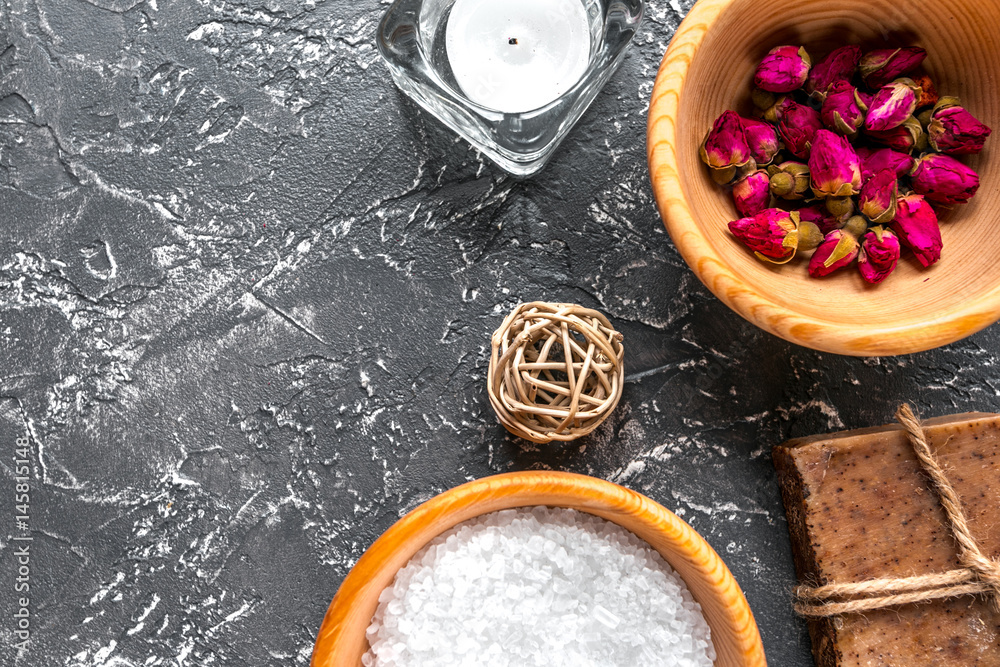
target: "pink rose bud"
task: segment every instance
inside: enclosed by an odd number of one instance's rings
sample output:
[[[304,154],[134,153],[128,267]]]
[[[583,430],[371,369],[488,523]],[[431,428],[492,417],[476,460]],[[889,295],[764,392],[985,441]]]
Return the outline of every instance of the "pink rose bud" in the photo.
[[[780,147],[777,132],[771,124],[760,120],[748,118],[741,118],[745,136],[751,155],[758,165],[765,165],[771,162],[778,151]]]
[[[713,177],[718,183],[727,183],[735,176],[736,168],[741,167],[749,162],[751,155],[745,136],[740,116],[733,111],[725,111],[715,122],[712,128],[708,133],[700,149],[701,159],[711,168]]]
[[[798,209],[801,222],[810,222],[818,227],[821,234],[825,235],[834,230],[843,227],[844,221],[842,218],[832,215],[823,204],[815,204]]]
[[[915,162],[911,156],[888,148],[874,149],[866,147],[860,147],[855,150],[861,160],[862,183],[866,182],[871,176],[880,171],[887,169],[893,170],[897,177],[908,175]]]
[[[807,159],[814,136],[823,126],[822,121],[818,112],[810,107],[793,102],[783,105],[783,111],[778,122],[778,130],[786,149],[793,155],[801,159]]]
[[[865,108],[857,94],[856,90],[849,82],[841,80],[835,82],[829,87],[821,109],[821,119],[827,128],[845,135],[854,135],[863,124],[865,120]]]
[[[859,207],[863,215],[876,224],[886,224],[894,218],[896,211],[896,201],[898,197],[898,184],[896,172],[890,168],[875,173],[862,187],[859,202]]]
[[[941,154],[930,153],[918,159],[911,175],[913,192],[923,195],[931,202],[948,206],[966,202],[975,194],[979,187],[979,178],[975,171],[952,157]]]
[[[841,229],[837,229],[826,234],[823,241],[811,257],[808,269],[809,274],[813,277],[822,277],[850,264],[858,256],[859,246],[857,239],[852,235]]]
[[[917,96],[921,90],[911,79],[900,79],[881,88],[876,94],[868,110],[864,125],[867,130],[878,132],[884,132],[898,127],[912,115],[916,107]]]
[[[926,56],[926,51],[918,47],[907,47],[898,49],[883,49],[870,52],[864,55],[859,62],[859,71],[868,88],[877,89],[918,67]]]
[[[986,139],[991,133],[991,129],[977,119],[963,107],[957,106],[934,110],[927,128],[928,140],[931,147],[938,152],[955,155],[980,153]]]
[[[741,216],[748,217],[753,216],[767,208],[770,200],[769,177],[767,171],[759,170],[749,174],[735,183],[732,192],[735,205]]]
[[[866,135],[873,141],[898,151],[908,153],[915,148],[920,149],[926,146],[927,139],[920,122],[915,118],[911,116],[900,126],[884,132],[867,131]]]
[[[942,241],[937,216],[931,205],[920,194],[912,194],[898,198],[896,216],[890,226],[903,243],[911,249],[920,263],[926,268],[939,260],[942,246]]]
[[[861,54],[861,49],[855,45],[849,45],[835,49],[812,67],[805,85],[806,92],[817,97],[823,97],[831,85],[838,81],[850,81],[856,70]]]
[[[862,237],[858,258],[859,269],[862,276],[868,283],[877,284],[883,281],[896,267],[901,251],[899,239],[891,230],[887,230],[880,226],[875,226]]]
[[[793,91],[803,86],[806,81],[811,65],[811,61],[804,48],[793,46],[780,46],[771,50],[760,63],[755,74],[754,82],[758,88],[775,93],[785,93]]]
[[[753,216],[730,222],[728,225],[731,232],[753,251],[759,259],[772,263],[781,264],[790,261],[800,247],[804,250],[813,249],[818,241],[818,230],[807,222],[803,227],[804,233],[800,239],[800,221],[797,211],[790,212],[775,208],[764,210]]]
[[[861,183],[860,160],[847,138],[825,129],[816,131],[808,161],[814,195],[818,197],[847,197],[858,193]]]

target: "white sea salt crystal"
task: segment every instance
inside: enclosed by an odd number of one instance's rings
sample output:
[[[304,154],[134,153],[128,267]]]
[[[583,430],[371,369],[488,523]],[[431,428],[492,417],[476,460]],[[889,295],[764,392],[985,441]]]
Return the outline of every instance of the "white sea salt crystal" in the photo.
[[[611,522],[575,510],[537,507],[491,513],[456,526],[440,536],[414,556],[379,597],[379,606],[366,634],[371,647],[361,662],[366,667],[690,667],[710,667],[716,658],[707,623],[683,581],[648,544]]]
[[[595,605],[593,609],[593,614],[594,618],[607,627],[612,629],[617,628],[621,621],[622,620],[601,605]]]

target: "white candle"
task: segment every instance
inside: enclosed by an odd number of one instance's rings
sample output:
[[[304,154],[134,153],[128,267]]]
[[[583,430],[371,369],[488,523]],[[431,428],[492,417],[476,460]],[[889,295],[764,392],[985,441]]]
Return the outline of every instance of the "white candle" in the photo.
[[[502,112],[513,113],[528,111],[541,107],[556,99],[574,85],[586,71],[590,59],[591,37],[587,15],[582,0],[455,0],[446,29],[446,48],[449,61],[457,82],[469,99],[482,106]]]

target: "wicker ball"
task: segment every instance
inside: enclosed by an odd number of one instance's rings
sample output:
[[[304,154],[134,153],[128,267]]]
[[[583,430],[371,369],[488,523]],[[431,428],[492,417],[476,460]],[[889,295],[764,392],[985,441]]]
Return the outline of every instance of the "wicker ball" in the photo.
[[[487,381],[489,398],[502,424],[514,435],[539,443],[555,440],[568,441],[589,433],[603,422],[620,401],[624,378],[622,334],[614,330],[608,319],[597,311],[570,304],[535,302],[518,306],[505,320],[492,337],[492,349]]]

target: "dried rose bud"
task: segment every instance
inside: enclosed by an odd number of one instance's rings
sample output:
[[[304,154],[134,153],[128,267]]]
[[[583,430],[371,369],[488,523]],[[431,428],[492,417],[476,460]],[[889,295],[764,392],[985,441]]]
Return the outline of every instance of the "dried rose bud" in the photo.
[[[897,205],[897,213],[891,227],[905,245],[911,248],[919,262],[925,267],[929,267],[939,259],[942,246],[940,230],[936,213],[922,195],[912,194],[899,198]]]
[[[780,46],[771,50],[759,64],[754,79],[755,85],[763,90],[776,93],[787,93],[802,87],[806,81],[811,65],[811,60],[804,48],[793,46]]]
[[[748,217],[733,221],[728,224],[729,230],[757,255],[762,260],[779,264],[789,261],[793,258],[798,248],[798,231],[800,220],[796,211],[789,212],[774,208],[770,208]]]
[[[860,48],[854,44],[838,48],[831,52],[812,67],[805,85],[805,91],[812,96],[822,99],[831,85],[838,81],[850,81],[856,70],[861,54]]]
[[[926,135],[919,121],[911,116],[900,126],[884,132],[867,131],[866,135],[875,142],[895,150],[908,153],[914,149],[919,149],[927,143]]]
[[[802,200],[810,190],[810,173],[807,165],[800,162],[788,161],[767,168],[770,179],[770,192],[776,196],[788,200]]]
[[[889,148],[874,149],[866,147],[860,147],[855,150],[861,160],[861,171],[863,184],[874,174],[885,169],[892,169],[897,177],[908,175],[914,164],[914,158],[907,154],[893,150]]]
[[[783,111],[778,123],[779,132],[786,149],[794,156],[804,160],[808,157],[814,136],[823,126],[819,113],[810,107],[793,102],[783,105]]]
[[[926,51],[918,47],[906,47],[898,49],[885,49],[877,50],[867,53],[860,59],[858,69],[867,86],[873,89],[879,88],[918,67],[926,56]]]
[[[979,178],[974,170],[948,155],[931,153],[917,159],[911,174],[913,192],[923,195],[931,202],[948,206],[966,202],[975,194],[979,187]]]
[[[896,267],[901,251],[900,242],[898,238],[891,230],[887,230],[880,226],[872,227],[862,238],[858,256],[859,269],[863,279],[872,284],[877,284],[883,281]]]
[[[896,202],[898,195],[898,184],[896,172],[891,169],[886,169],[876,173],[863,185],[859,199],[859,207],[863,215],[876,224],[886,224],[894,218],[896,211]]]
[[[905,120],[911,116],[916,107],[917,94],[921,90],[912,80],[903,78],[895,81],[881,88],[876,94],[868,110],[864,125],[867,130],[878,132],[884,132],[902,125]]]
[[[758,165],[765,165],[771,162],[779,150],[780,146],[777,132],[771,124],[760,120],[745,118],[741,118],[746,141],[752,157]]]
[[[850,264],[858,256],[859,246],[857,239],[849,233],[839,228],[828,233],[811,258],[808,269],[809,273],[812,277],[822,277]]]
[[[715,122],[712,129],[708,133],[700,149],[701,158],[712,170],[713,179],[720,183],[728,183],[736,174],[736,169],[748,163],[751,158],[751,153],[747,144],[740,116],[733,111],[725,111]]]
[[[939,96],[931,79],[927,74],[911,77],[916,84],[921,88],[916,107],[918,109],[935,104],[939,101]]]
[[[802,222],[810,222],[816,226],[822,235],[824,235],[835,229],[841,228],[844,223],[843,219],[829,213],[825,207],[818,204],[814,204],[809,206],[803,207],[797,210]]]
[[[841,80],[833,83],[828,89],[821,110],[821,118],[826,127],[830,129],[845,135],[853,136],[865,121],[865,112],[866,108],[858,96],[856,90],[849,82]]]
[[[811,175],[813,192],[818,197],[846,197],[858,193],[861,185],[860,160],[849,142],[846,138],[828,130],[822,129],[816,132],[808,159],[808,164]]]
[[[931,147],[938,152],[955,155],[980,153],[986,138],[990,136],[992,130],[961,106],[951,106],[941,109],[935,109],[927,126],[928,141]]]
[[[733,186],[732,193],[735,205],[741,216],[747,217],[755,215],[768,207],[770,197],[768,172],[761,170],[757,170],[737,181]]]
[[[864,106],[866,110],[870,107],[875,97],[875,93],[869,93],[860,89],[857,89],[857,94],[859,99]]]

